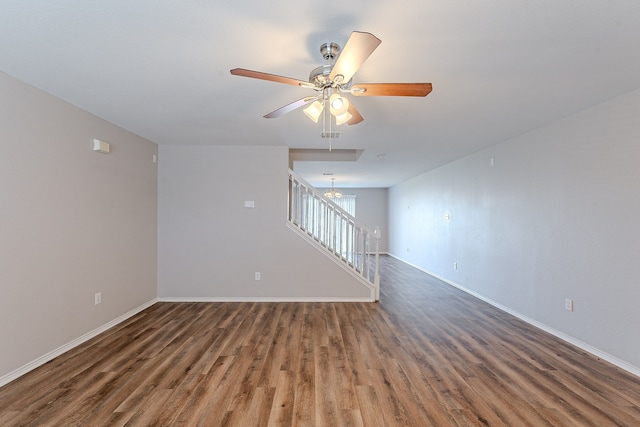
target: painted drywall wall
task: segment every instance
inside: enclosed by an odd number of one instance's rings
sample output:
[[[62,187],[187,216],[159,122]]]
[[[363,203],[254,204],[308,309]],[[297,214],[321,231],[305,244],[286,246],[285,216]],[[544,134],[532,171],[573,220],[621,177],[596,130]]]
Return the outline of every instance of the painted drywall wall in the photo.
[[[157,165],[152,162],[152,155],[158,152],[156,145],[0,72],[0,220],[0,378],[9,373],[107,323],[156,297],[157,189]],[[92,151],[94,137],[111,143],[111,154],[102,154]],[[102,292],[102,304],[94,306],[94,295]]]
[[[381,235],[379,243],[379,250],[382,254],[388,252],[388,190],[385,188],[350,188],[340,190],[345,194],[356,195],[356,210],[355,215],[357,219],[373,230],[378,226],[380,227]]]
[[[640,178],[640,91],[635,91],[392,187],[389,191],[391,251],[394,255],[524,316],[534,320],[634,367],[640,367],[640,311],[635,304],[640,298],[640,193],[638,189]],[[574,300],[574,312],[567,311],[564,306],[566,297]]]
[[[158,296],[163,299],[290,300],[314,300],[352,299],[365,300],[370,297],[370,291],[286,226],[288,190],[288,147],[212,146],[162,146],[159,150],[159,255]],[[245,208],[245,201],[253,202],[254,208]],[[261,280],[255,280],[255,272],[260,272]]]

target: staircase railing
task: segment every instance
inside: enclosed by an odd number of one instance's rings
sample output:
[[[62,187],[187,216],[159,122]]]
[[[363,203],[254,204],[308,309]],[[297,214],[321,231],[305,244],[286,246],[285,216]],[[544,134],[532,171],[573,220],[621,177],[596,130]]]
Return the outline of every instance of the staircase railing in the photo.
[[[379,301],[379,273],[378,269],[380,229],[372,230],[362,223],[305,181],[291,170],[289,170],[289,190],[288,221],[290,226],[323,250],[373,291],[375,300]]]

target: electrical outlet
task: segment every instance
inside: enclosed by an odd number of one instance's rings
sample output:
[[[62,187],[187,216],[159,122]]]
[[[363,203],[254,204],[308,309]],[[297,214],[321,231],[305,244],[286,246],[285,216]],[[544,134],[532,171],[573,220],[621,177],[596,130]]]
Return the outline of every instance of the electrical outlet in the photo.
[[[573,311],[574,309],[573,301],[574,300],[566,298],[568,299],[565,299],[565,309],[569,311]]]
[[[94,305],[98,305],[101,304],[101,292],[97,292],[99,293],[95,293],[94,298]]]
[[[259,272],[255,272],[255,280],[257,281],[261,280],[261,273]]]
[[[454,262],[453,265],[454,270],[457,270],[458,269],[458,265],[457,262]]]

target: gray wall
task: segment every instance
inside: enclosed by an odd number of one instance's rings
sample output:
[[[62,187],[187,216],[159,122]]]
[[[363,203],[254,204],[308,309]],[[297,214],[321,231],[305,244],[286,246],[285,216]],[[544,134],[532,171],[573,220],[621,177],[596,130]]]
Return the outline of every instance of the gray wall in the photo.
[[[157,170],[151,159],[157,146],[0,72],[0,220],[0,378],[147,302],[156,298],[157,194]],[[113,151],[107,155],[91,151],[93,137],[111,142]],[[95,292],[102,292],[102,304],[94,306]]]
[[[640,176],[640,91],[635,91],[504,143],[452,163],[391,188],[389,193],[391,253],[466,289],[606,354],[623,364],[640,367],[640,311],[635,303],[640,300],[640,194],[638,187]],[[574,299],[575,310],[571,312],[564,309],[565,298]]]
[[[356,195],[356,210],[355,215],[357,219],[373,230],[378,225],[381,231],[381,236],[379,244],[379,248],[380,252],[384,253],[388,252],[388,199],[387,201],[388,191],[386,188],[349,188],[341,190],[343,194]]]
[[[368,299],[370,291],[289,229],[286,225],[286,217],[288,186],[288,147],[212,146],[170,146],[162,145],[159,154],[159,261],[158,296],[164,299],[242,299],[255,300],[268,299],[285,300]],[[244,201],[254,201],[255,208],[244,208]],[[254,280],[254,272],[261,272],[261,281]]]

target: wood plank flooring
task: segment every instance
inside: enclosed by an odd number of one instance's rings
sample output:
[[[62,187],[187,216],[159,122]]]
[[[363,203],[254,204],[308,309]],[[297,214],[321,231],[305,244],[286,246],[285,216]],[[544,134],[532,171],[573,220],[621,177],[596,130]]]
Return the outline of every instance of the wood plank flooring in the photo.
[[[106,332],[7,385],[0,389],[0,425],[5,426],[219,426],[640,426],[640,379],[568,344],[392,258],[381,257],[382,295],[379,303],[158,303]]]

